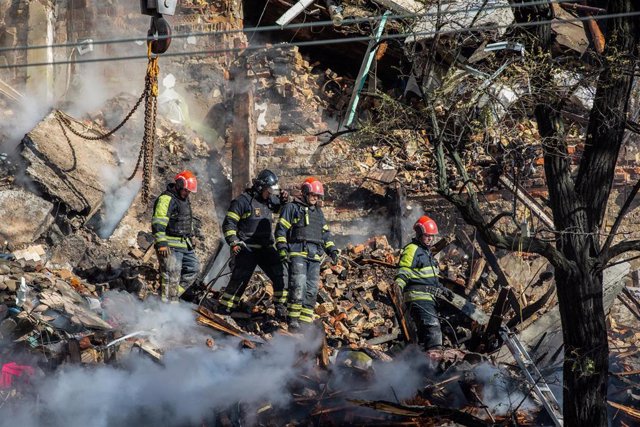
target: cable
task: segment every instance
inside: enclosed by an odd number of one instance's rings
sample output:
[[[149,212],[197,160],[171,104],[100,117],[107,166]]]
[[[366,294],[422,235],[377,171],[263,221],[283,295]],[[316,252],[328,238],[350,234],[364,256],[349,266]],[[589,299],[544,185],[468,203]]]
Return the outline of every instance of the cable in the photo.
[[[192,37],[226,35],[239,33],[279,31],[317,26],[334,26],[332,20],[324,21],[290,24],[284,26],[274,25],[259,27],[259,26],[247,28],[190,33],[153,37],[154,36],[117,39],[96,40],[92,41],[92,45],[112,44],[132,42],[144,42],[169,38],[176,39]],[[486,12],[509,8],[509,9],[534,6],[539,5],[545,5],[569,3],[574,3],[576,0],[537,0],[532,2],[503,5],[496,5],[491,7],[479,8],[469,8],[446,11],[392,15],[387,15],[387,20],[400,20],[412,18],[420,18],[432,16],[439,17],[461,13],[468,14],[474,12]],[[0,52],[9,51],[43,49],[65,47],[74,47],[86,45],[86,41],[81,42],[64,43],[45,45],[25,45],[0,48]],[[343,26],[365,22],[378,21],[382,20],[382,15],[368,17],[347,19],[343,20]],[[587,17],[587,19],[598,19],[595,17]]]
[[[257,28],[259,27],[262,20],[269,4],[270,2],[270,0],[266,0],[264,8],[258,20],[255,28]],[[257,32],[253,32],[253,33],[247,43],[249,45],[251,44]]]
[[[160,55],[164,57],[194,56],[201,55],[211,55],[234,52],[240,52],[298,46],[299,47],[336,44],[342,44],[356,42],[364,42],[374,40],[374,35],[341,39],[327,39],[302,42],[256,45],[243,48],[230,48],[167,53]],[[447,35],[474,31],[491,30],[502,28],[523,28],[534,27],[553,23],[555,20],[518,23],[506,25],[491,25],[445,31],[441,30],[421,32],[392,34],[380,37],[380,41],[402,38],[409,36],[424,36]],[[35,63],[2,65],[0,69],[33,67],[40,66],[64,65],[70,63],[87,63],[143,59],[148,59],[147,55],[134,55],[132,56],[106,57],[72,61],[56,61]],[[563,20],[564,23],[573,22],[580,22],[593,19],[600,20],[627,17],[640,16],[640,11],[630,13],[620,13],[603,15],[596,17],[579,17]]]

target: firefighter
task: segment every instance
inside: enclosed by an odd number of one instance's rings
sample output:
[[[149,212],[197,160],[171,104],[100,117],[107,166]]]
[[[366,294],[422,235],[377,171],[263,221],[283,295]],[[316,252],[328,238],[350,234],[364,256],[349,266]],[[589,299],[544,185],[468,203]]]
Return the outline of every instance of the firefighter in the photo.
[[[194,247],[191,239],[193,234],[193,219],[189,195],[197,192],[197,178],[190,170],[184,170],[176,175],[173,183],[169,183],[166,190],[155,200],[152,222],[152,230],[155,241],[155,247],[160,266],[161,276],[161,297],[164,302],[168,301],[177,303],[179,297],[195,280],[199,271],[199,263],[194,251]]]
[[[256,267],[260,267],[273,283],[274,291],[274,299],[277,317],[286,318],[286,304],[287,296],[285,267],[281,261],[275,248],[272,228],[273,224],[273,213],[277,213],[288,198],[287,191],[281,191],[279,197],[275,195],[278,190],[278,177],[271,171],[265,169],[258,174],[248,189],[232,202],[224,220],[222,226],[224,236],[231,249],[233,259],[231,279],[219,301],[222,314],[230,314],[236,307]]]
[[[414,225],[415,238],[402,249],[395,281],[402,291],[403,299],[406,307],[409,311],[417,327],[420,341],[426,351],[442,349],[442,334],[435,295],[440,294],[450,299],[452,293],[440,284],[438,278],[439,269],[430,249],[434,239],[438,234],[438,228],[436,222],[428,216],[421,216]]]
[[[276,226],[276,246],[283,262],[288,262],[289,268],[289,328],[294,329],[299,328],[302,323],[308,324],[312,322],[318,289],[320,265],[324,253],[329,254],[335,266],[338,261],[338,251],[333,241],[323,213],[318,204],[319,200],[325,195],[322,183],[314,178],[308,178],[302,185],[302,198],[295,198],[292,203],[285,205]]]

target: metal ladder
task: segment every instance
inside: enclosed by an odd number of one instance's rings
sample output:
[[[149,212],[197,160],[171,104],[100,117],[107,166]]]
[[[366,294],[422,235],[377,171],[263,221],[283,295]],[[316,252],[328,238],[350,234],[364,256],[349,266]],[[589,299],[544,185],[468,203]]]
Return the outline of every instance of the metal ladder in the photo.
[[[543,376],[541,374],[528,353],[516,335],[505,326],[501,326],[499,333],[525,376],[527,381],[531,385],[531,390],[542,403],[544,407],[552,419],[556,427],[563,427],[563,416],[561,408]]]

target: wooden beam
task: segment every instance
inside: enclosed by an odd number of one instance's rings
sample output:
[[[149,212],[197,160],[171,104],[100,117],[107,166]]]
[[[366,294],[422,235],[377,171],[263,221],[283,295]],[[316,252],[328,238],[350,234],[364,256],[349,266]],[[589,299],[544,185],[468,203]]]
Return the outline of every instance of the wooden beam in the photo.
[[[415,328],[409,312],[405,310],[400,298],[401,292],[398,285],[394,283],[390,288],[389,295],[394,307],[399,324],[406,341],[410,343],[417,343],[417,336]]]
[[[511,178],[504,174],[499,176],[499,180],[507,189],[513,193],[515,197],[528,207],[535,216],[539,218],[544,225],[551,230],[556,229],[552,219],[547,215],[542,204],[541,204],[530,195],[518,184],[514,182]]]
[[[509,283],[507,278],[499,264],[497,258],[489,245],[482,239],[478,238],[477,240],[480,247],[485,258],[492,269],[497,276],[497,281],[500,287],[508,287]]]
[[[468,278],[466,286],[467,290],[473,288],[480,278],[483,272],[486,265],[486,260],[482,257],[474,259],[473,265],[471,266],[471,270]]]
[[[238,197],[244,190],[246,185],[250,183],[255,174],[257,129],[255,110],[254,88],[253,83],[246,75],[246,58],[241,50],[235,58],[230,58],[231,65],[229,76],[229,85],[232,95],[231,103],[233,115],[233,119],[229,130],[227,144],[232,148],[232,198]],[[242,0],[226,0],[226,11],[230,29],[243,30],[244,13]],[[246,35],[240,33],[224,41],[228,48],[245,48],[248,43]]]
[[[508,294],[513,290],[509,287],[503,287],[500,291],[498,298],[496,302],[485,331],[486,338],[489,340],[498,335],[499,329],[504,319],[504,315],[508,309]]]
[[[256,130],[255,103],[252,83],[248,81],[242,84],[238,81],[235,81],[236,86],[245,86],[245,91],[235,94],[233,100],[233,125],[229,137],[232,150],[232,197],[237,198],[251,181],[255,174],[256,152],[256,141],[257,137]]]

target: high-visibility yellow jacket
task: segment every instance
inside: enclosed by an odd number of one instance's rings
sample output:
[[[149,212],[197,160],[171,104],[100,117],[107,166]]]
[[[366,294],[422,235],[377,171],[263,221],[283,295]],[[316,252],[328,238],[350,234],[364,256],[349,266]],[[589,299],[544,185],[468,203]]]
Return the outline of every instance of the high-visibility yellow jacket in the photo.
[[[433,300],[433,294],[429,292],[430,288],[441,286],[438,279],[439,270],[438,265],[429,248],[423,245],[415,238],[411,243],[407,244],[403,249],[401,254],[395,281],[403,292],[404,301],[408,302],[422,300]]]
[[[323,252],[330,254],[337,251],[321,208],[314,206],[310,206],[301,200],[295,198],[294,202],[286,204],[283,208],[275,230],[276,246],[278,250],[286,250],[291,257],[300,256],[317,261],[321,260]]]
[[[174,183],[170,183],[167,188],[155,201],[152,222],[152,234],[153,232],[156,247],[168,246],[173,248],[186,249],[192,248],[190,239],[193,234],[193,220],[190,202],[188,199],[181,199],[176,192]]]

